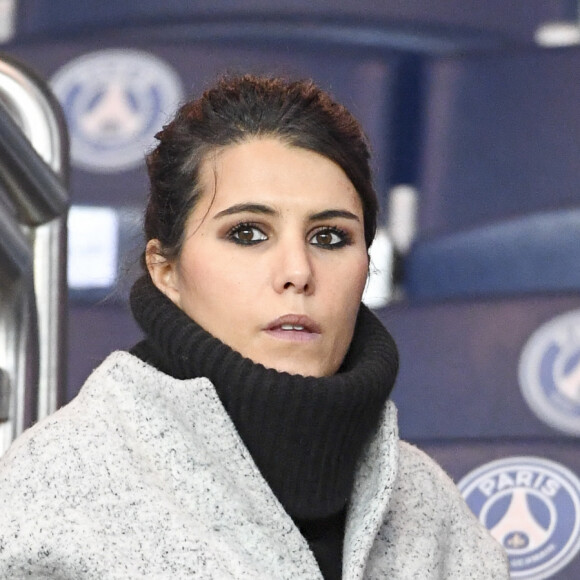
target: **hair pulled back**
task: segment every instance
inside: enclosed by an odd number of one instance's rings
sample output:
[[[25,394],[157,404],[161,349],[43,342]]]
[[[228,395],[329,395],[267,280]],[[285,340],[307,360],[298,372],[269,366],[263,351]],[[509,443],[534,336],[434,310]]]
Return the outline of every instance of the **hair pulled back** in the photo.
[[[198,99],[187,102],[178,110],[174,118],[155,136],[159,143],[146,159],[150,182],[150,192],[144,223],[146,240],[159,239],[166,259],[178,257],[182,246],[186,222],[202,192],[199,178],[200,166],[209,154],[225,147],[259,137],[274,137],[291,146],[313,151],[331,160],[341,167],[354,186],[362,201],[364,219],[365,241],[368,249],[375,235],[378,204],[372,183],[367,142],[359,124],[346,108],[332,100],[330,96],[310,81],[292,81],[246,75],[221,80]]]

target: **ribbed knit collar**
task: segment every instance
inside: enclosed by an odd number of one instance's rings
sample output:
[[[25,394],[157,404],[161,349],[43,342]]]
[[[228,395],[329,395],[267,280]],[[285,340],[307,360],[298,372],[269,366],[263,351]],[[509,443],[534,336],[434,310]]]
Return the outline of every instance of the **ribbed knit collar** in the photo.
[[[133,285],[130,299],[133,315],[146,334],[146,339],[132,349],[132,353],[162,371],[178,379],[206,377],[213,383],[223,404],[260,471],[288,513],[294,518],[311,519],[328,517],[344,508],[351,492],[356,463],[364,443],[377,423],[382,408],[393,386],[398,367],[398,355],[393,339],[378,320],[365,306],[361,305],[350,349],[339,372],[333,376],[320,378],[299,376],[268,369],[245,358],[200,327],[155,287],[148,276],[144,276]]]

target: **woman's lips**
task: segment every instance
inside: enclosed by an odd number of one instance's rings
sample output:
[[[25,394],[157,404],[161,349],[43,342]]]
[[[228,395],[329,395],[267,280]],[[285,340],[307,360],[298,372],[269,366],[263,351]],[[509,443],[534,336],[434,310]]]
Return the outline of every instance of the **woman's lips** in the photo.
[[[304,315],[289,314],[280,317],[268,324],[264,330],[269,335],[278,339],[294,341],[308,341],[313,340],[319,337],[321,333],[320,327],[315,321]]]

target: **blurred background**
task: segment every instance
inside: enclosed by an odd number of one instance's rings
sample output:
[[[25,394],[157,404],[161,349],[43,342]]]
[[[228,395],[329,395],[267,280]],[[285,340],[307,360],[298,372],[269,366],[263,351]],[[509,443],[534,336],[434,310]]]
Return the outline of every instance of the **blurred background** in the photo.
[[[373,271],[365,299],[398,341],[402,366],[393,395],[399,409],[401,435],[431,453],[459,484],[471,508],[490,530],[510,528],[509,534],[498,537],[510,554],[513,578],[580,578],[580,80],[580,9],[576,0],[266,0],[158,1],[0,0],[0,34],[5,88],[19,80],[28,91],[1,92],[0,203],[0,323],[0,421],[5,441],[73,397],[91,371],[114,349],[128,349],[141,337],[127,307],[127,292],[138,271],[143,242],[139,225],[148,190],[143,158],[157,132],[183,98],[199,94],[223,73],[249,72],[311,78],[345,104],[361,122],[372,146],[376,188],[381,201],[380,234],[372,250]],[[38,151],[42,164],[18,137],[17,125],[28,139],[42,123],[19,109],[36,90],[47,113],[52,153]],[[523,498],[525,517],[514,511],[515,498]],[[34,212],[26,200],[26,188],[34,190]]]

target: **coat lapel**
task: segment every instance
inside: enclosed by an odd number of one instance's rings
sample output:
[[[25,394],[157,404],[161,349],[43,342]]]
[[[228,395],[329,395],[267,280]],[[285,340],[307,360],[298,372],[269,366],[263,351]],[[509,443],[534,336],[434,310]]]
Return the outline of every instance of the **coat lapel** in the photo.
[[[362,580],[371,548],[385,517],[397,474],[399,448],[396,409],[393,403],[389,401],[385,407],[379,426],[366,447],[356,472],[353,490],[347,516],[343,558],[343,580]]]

